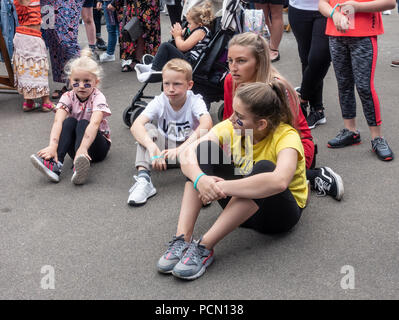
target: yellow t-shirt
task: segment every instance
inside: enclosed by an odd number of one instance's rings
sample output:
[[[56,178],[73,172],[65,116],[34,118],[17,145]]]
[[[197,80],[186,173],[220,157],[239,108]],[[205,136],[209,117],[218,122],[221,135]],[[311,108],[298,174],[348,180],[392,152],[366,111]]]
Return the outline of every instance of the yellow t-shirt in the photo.
[[[308,193],[304,152],[300,137],[298,133],[294,128],[287,124],[281,123],[274,132],[261,141],[254,145],[252,143],[252,139],[249,133],[245,135],[245,145],[241,135],[234,132],[233,126],[230,120],[225,120],[212,128],[213,133],[218,137],[219,142],[227,156],[231,156],[235,167],[239,168],[241,175],[247,175],[251,173],[254,164],[261,160],[268,160],[276,164],[278,155],[281,150],[288,148],[292,148],[298,151],[298,161],[296,170],[293,179],[289,185],[289,189],[293,195],[299,207],[304,208],[306,204]]]

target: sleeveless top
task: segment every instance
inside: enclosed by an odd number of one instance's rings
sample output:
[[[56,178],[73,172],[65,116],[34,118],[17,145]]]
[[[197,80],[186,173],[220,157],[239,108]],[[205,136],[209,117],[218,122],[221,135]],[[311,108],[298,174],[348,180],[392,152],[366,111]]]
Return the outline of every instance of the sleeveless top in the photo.
[[[200,27],[196,28],[191,32],[192,35],[195,31],[199,30],[203,30],[205,33],[205,37],[200,41],[187,53],[188,55],[187,57],[190,63],[195,63],[203,51],[208,45],[211,39],[211,35],[210,31],[207,27],[203,26]]]
[[[35,25],[40,25],[42,21],[41,16],[40,0],[32,0],[28,6],[21,5],[18,0],[14,0],[14,3],[18,18],[19,25],[16,29],[16,32],[29,35],[41,37],[41,32],[38,30],[30,28],[24,26]]]

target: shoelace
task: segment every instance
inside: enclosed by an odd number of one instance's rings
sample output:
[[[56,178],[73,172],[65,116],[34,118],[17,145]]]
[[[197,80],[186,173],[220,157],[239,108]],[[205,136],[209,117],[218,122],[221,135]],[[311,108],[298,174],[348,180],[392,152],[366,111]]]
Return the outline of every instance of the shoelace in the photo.
[[[385,139],[381,137],[378,137],[374,139],[373,142],[374,149],[380,148],[378,149],[388,150],[388,146],[386,141]]]
[[[144,189],[147,183],[148,183],[146,179],[145,178],[139,179],[139,177],[138,176],[134,176],[135,181],[136,179],[136,183],[134,183],[132,187],[129,189],[129,193],[133,192],[135,189],[141,186],[141,189]]]
[[[201,258],[206,256],[208,256],[204,254],[204,252],[206,248],[202,245],[200,245],[200,243],[202,239],[202,237],[197,241],[192,241],[188,249],[182,259],[183,263],[186,264],[193,264],[195,265],[199,263]]]
[[[331,187],[331,184],[328,182],[319,177],[316,177],[315,180],[315,188],[318,192],[317,191],[317,196],[326,196],[326,191],[329,191]]]
[[[347,132],[349,132],[349,130],[345,128],[341,130],[336,137],[336,138],[340,138],[338,139],[342,138],[343,135]]]
[[[178,256],[185,246],[184,234],[177,237],[175,235],[172,240],[168,243],[169,245],[167,251],[165,252],[165,256],[166,256],[170,253],[171,253],[176,256]]]

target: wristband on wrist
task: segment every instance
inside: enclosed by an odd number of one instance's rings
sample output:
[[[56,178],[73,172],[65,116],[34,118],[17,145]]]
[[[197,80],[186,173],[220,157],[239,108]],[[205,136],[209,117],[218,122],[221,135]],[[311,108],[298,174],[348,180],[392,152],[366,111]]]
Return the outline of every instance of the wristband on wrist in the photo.
[[[161,155],[157,156],[156,154],[156,156],[152,156],[151,159],[151,161],[153,161],[157,159],[163,158],[165,156]]]
[[[330,15],[330,18],[332,18],[336,8],[340,6],[340,5],[338,2],[334,7]]]
[[[194,189],[198,191],[197,186],[199,180],[203,175],[207,175],[206,174],[202,172],[203,173],[198,174],[198,175],[195,180],[194,183]]]

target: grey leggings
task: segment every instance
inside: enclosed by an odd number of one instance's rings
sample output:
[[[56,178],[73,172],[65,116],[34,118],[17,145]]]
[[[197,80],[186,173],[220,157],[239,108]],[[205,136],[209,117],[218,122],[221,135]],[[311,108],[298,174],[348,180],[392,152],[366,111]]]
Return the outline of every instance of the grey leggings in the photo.
[[[329,41],[330,51],[333,64],[338,85],[339,97],[342,115],[343,119],[352,119],[356,117],[356,104],[354,88],[355,84],[363,107],[363,112],[369,126],[377,126],[381,125],[381,116],[379,100],[374,85],[374,78],[377,56],[377,36],[367,37],[338,37],[330,36]]]

